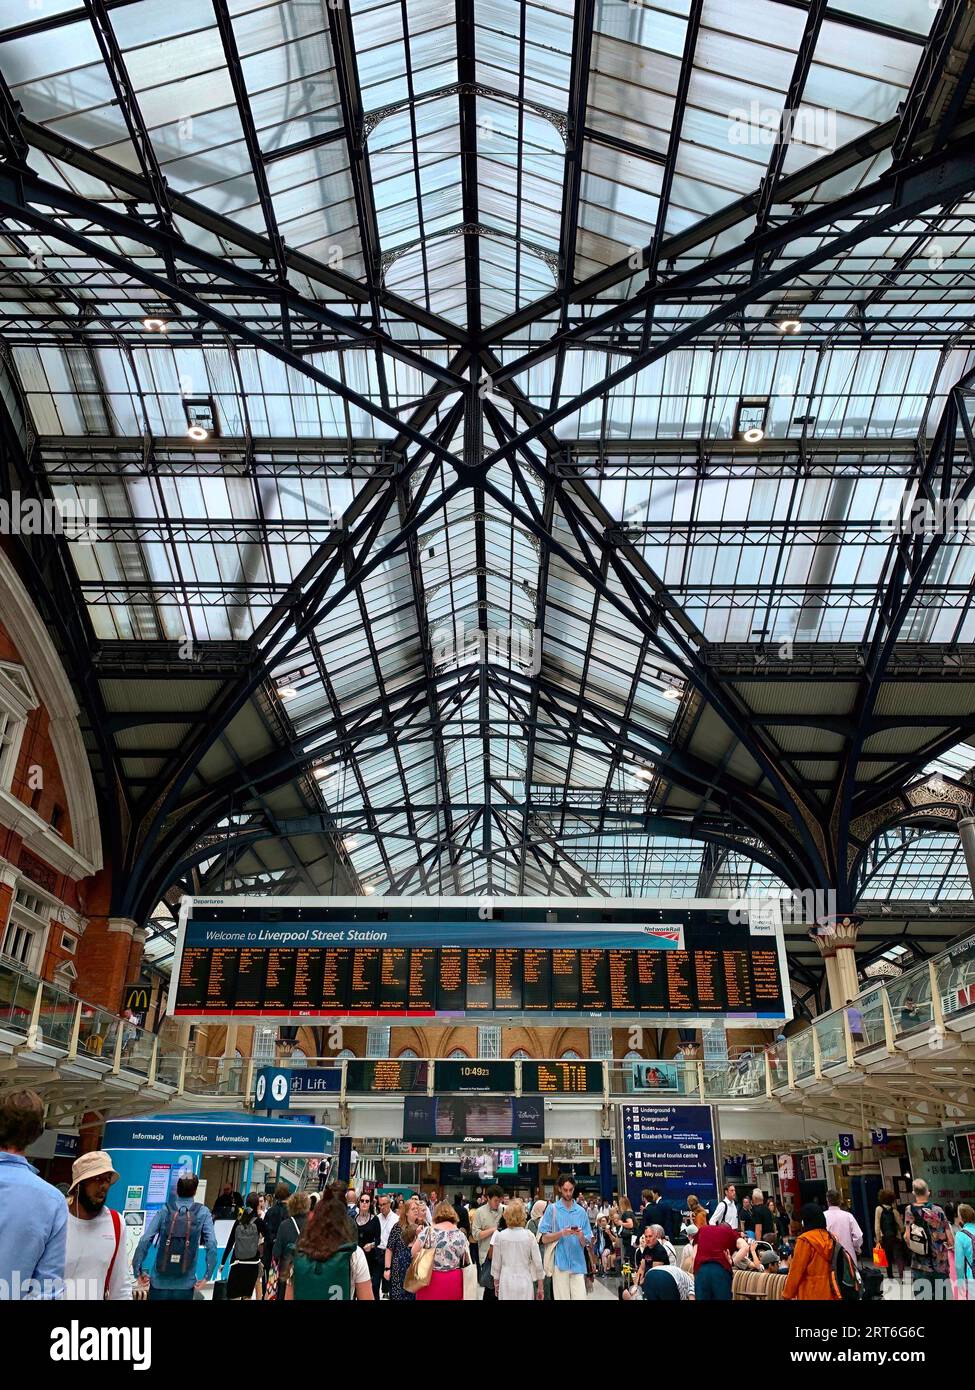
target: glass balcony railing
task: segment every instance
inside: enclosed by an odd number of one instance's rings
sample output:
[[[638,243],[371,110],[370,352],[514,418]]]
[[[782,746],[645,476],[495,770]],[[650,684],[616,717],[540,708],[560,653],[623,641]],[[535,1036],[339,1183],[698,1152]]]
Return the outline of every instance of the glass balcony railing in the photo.
[[[859,1054],[887,1045],[889,1028],[894,1045],[920,1033],[951,1031],[952,1024],[968,1011],[975,1013],[975,938],[968,938],[930,961],[922,962],[899,978],[871,987],[853,1001],[853,1007],[834,1010],[815,1019],[810,1027],[769,1050],[774,1088],[787,1084],[790,1063],[794,1082],[816,1074],[817,1064],[820,1070],[847,1063],[851,1054],[856,1058]]]

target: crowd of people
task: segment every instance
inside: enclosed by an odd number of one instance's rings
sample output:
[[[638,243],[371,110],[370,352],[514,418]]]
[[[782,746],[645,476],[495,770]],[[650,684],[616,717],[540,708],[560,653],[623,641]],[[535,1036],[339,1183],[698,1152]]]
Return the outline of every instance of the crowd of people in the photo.
[[[624,1194],[608,1198],[582,1194],[571,1174],[561,1176],[552,1192],[529,1203],[492,1185],[469,1200],[437,1191],[394,1192],[327,1184],[319,1194],[293,1190],[282,1183],[269,1195],[222,1189],[211,1210],[197,1200],[198,1176],[182,1172],[164,1205],[151,1215],[128,1266],[122,1219],[107,1203],[118,1175],[107,1152],[86,1153],[75,1162],[67,1194],[38,1177],[25,1152],[43,1130],[41,1098],[25,1090],[0,1100],[0,1297],[27,1298],[190,1300],[209,1291],[215,1299],[281,1301],[460,1301],[582,1300],[603,1280],[625,1301],[726,1301],[735,1297],[833,1301],[863,1295],[867,1269],[910,1278],[915,1297],[975,1299],[975,1209],[969,1204],[939,1207],[923,1178],[914,1179],[910,1200],[899,1205],[889,1188],[878,1193],[870,1241],[834,1190],[826,1203],[783,1208],[759,1188],[739,1200],[735,1184],[728,1183],[710,1211],[693,1193],[677,1204],[653,1186],[642,1191],[638,1211]],[[214,1221],[232,1222],[221,1258]]]

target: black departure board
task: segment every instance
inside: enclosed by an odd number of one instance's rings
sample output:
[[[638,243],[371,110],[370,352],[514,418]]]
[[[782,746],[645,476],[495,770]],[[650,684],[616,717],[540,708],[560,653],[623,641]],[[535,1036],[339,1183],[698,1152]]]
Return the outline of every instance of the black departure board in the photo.
[[[602,1064],[596,1062],[572,1061],[534,1062],[524,1060],[522,1064],[522,1091],[542,1094],[603,1093],[604,1087]]]
[[[239,962],[236,983],[235,1009],[259,1009],[263,1006],[267,959],[267,951],[251,948],[242,948],[239,952]],[[296,1007],[298,996],[296,989]]]
[[[397,941],[394,921],[382,933],[363,929],[340,931],[287,930],[295,923],[269,924],[259,932],[213,931],[214,945],[199,945],[199,930],[181,946],[174,1012],[186,1015],[228,1014],[304,1017],[501,1017],[664,1018],[736,1016],[775,1019],[786,1017],[778,941],[714,913],[698,927],[693,919],[673,932],[679,948],[593,944],[596,932],[573,935],[551,925],[552,947],[504,943],[504,924],[485,919],[472,944],[452,945],[446,928],[444,945],[417,944],[405,931]],[[309,944],[324,939],[366,944]]]
[[[409,1059],[387,1059],[369,1060],[349,1059],[346,1064],[346,1091],[364,1093],[426,1092],[428,1085],[428,1062]]]

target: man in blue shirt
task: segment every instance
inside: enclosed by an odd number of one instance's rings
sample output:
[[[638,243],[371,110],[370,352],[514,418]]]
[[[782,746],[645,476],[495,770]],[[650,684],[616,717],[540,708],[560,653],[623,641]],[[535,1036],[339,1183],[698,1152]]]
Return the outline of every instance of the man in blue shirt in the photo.
[[[60,1190],[44,1181],[26,1158],[25,1151],[44,1131],[44,1106],[39,1094],[25,1089],[0,1098],[0,1213],[0,1300],[55,1299],[63,1298],[68,1209]]]
[[[191,1301],[195,1291],[211,1280],[217,1264],[218,1248],[211,1215],[208,1209],[194,1200],[199,1180],[195,1174],[185,1174],[177,1180],[175,1196],[171,1196],[166,1205],[157,1211],[138,1244],[133,1259],[133,1273],[142,1289],[148,1289],[150,1300]],[[197,1280],[197,1253],[202,1242],[206,1250],[206,1267],[203,1280]],[[151,1278],[143,1271],[148,1250],[155,1240],[157,1245]]]
[[[587,1299],[586,1281],[587,1267],[585,1250],[592,1237],[592,1229],[587,1211],[576,1199],[576,1185],[571,1176],[566,1175],[559,1182],[560,1199],[548,1206],[539,1226],[543,1245],[556,1244],[553,1277],[553,1299],[558,1300]]]

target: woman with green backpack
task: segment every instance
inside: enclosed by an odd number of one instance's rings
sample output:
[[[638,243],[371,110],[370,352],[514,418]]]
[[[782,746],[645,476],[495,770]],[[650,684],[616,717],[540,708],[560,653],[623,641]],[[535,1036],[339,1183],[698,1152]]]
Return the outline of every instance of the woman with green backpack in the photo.
[[[261,1246],[265,1231],[264,1221],[260,1214],[260,1194],[253,1190],[248,1196],[242,1213],[234,1223],[220,1265],[221,1271],[229,1256],[231,1260],[226,1296],[228,1300],[247,1300],[253,1297],[261,1267]]]
[[[326,1187],[295,1248],[291,1268],[291,1276],[285,1295],[286,1301],[346,1301],[354,1298],[360,1301],[374,1301],[371,1276],[366,1257],[358,1246],[357,1235],[343,1202],[330,1187]]]

